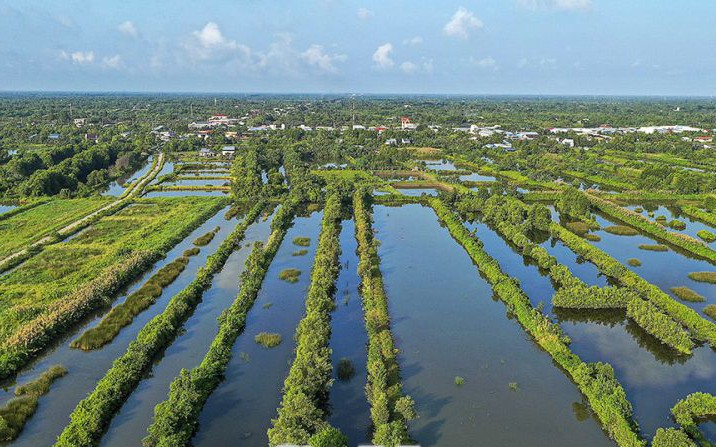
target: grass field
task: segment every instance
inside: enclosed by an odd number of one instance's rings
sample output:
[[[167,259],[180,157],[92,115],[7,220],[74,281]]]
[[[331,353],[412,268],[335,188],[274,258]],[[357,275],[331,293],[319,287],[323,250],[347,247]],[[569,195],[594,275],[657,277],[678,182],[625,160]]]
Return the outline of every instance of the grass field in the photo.
[[[164,199],[143,199],[112,216],[106,217],[68,242],[52,245],[10,273],[0,278],[0,339],[5,339],[14,333],[22,325],[40,317],[74,291],[96,278],[103,272],[116,266],[134,252],[142,251],[165,250],[165,245],[183,231],[190,221],[184,216],[204,214],[223,199],[209,198],[183,197]]]
[[[114,198],[92,198],[85,199],[54,200],[23,212],[4,220],[0,221],[0,260],[26,247],[30,244],[58,230],[104,206],[111,202]]]

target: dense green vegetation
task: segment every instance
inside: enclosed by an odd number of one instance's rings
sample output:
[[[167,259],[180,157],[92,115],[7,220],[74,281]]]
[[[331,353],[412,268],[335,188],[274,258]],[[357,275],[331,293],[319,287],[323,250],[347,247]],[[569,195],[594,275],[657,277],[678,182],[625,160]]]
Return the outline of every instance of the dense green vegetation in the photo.
[[[7,402],[3,407],[0,407],[0,442],[6,442],[14,440],[19,435],[28,419],[34,414],[37,408],[39,397],[45,394],[49,391],[51,384],[57,379],[67,374],[67,370],[59,364],[51,367],[34,380],[21,386],[16,387],[15,392],[15,397]]]
[[[245,218],[221,244],[215,252],[207,258],[205,267],[199,270],[195,279],[185,288],[171,299],[165,310],[154,318],[142,329],[123,355],[116,359],[112,367],[98,383],[93,392],[79,403],[71,415],[71,421],[57,440],[56,446],[90,446],[97,442],[114,415],[141,380],[145,371],[150,367],[155,356],[177,336],[183,324],[200,301],[204,291],[210,284],[215,274],[219,272],[231,254],[242,240],[246,230],[257,218],[266,204],[262,202],[255,205]]]
[[[195,240],[194,241],[194,245],[198,247],[202,247],[208,245],[213,239],[220,229],[220,227],[216,227],[215,229],[199,237]]]
[[[262,333],[257,334],[254,339],[256,343],[266,348],[272,348],[277,346],[281,343],[282,339],[281,335],[276,333],[260,332]]]
[[[284,386],[282,403],[269,435],[271,443],[293,442],[315,446],[345,446],[348,439],[328,424],[327,396],[333,379],[349,381],[357,369],[345,358],[333,370],[328,349],[340,226],[352,194],[359,259],[360,289],[368,341],[366,397],[370,405],[373,444],[390,446],[411,443],[407,423],[415,416],[412,399],[404,395],[372,223],[371,203],[397,205],[413,203],[431,206],[456,240],[464,247],[507,310],[575,383],[607,432],[621,446],[644,446],[624,391],[609,364],[585,363],[570,350],[569,341],[555,322],[576,313],[599,323],[609,314],[644,346],[655,347],[670,363],[682,363],[701,341],[716,347],[716,305],[702,306],[715,273],[704,267],[689,275],[704,296],[684,286],[670,288],[677,301],[651,282],[660,255],[636,256],[621,264],[600,248],[615,250],[611,235],[600,243],[595,211],[618,223],[603,230],[620,236],[643,234],[664,243],[639,245],[669,259],[690,255],[716,264],[716,251],[704,243],[716,240],[716,213],[716,156],[704,140],[711,132],[673,130],[636,131],[641,126],[687,124],[706,129],[716,129],[714,102],[708,99],[502,98],[460,98],[345,96],[265,96],[31,95],[0,95],[0,200],[20,207],[0,215],[0,308],[0,376],[10,376],[93,311],[109,308],[116,296],[200,224],[234,198],[226,220],[249,213],[187,288],[172,298],[165,310],[148,324],[74,412],[57,445],[97,445],[110,420],[181,330],[203,293],[264,204],[282,204],[272,222],[272,235],[265,244],[257,244],[248,257],[236,300],[220,317],[216,338],[200,364],[176,377],[166,400],[157,407],[145,446],[189,446],[206,400],[224,378],[234,342],[240,336],[270,264],[299,206],[326,208],[304,316],[296,335],[296,357]],[[110,342],[137,314],[155,303],[163,288],[177,278],[188,261],[219,234],[215,230],[195,239],[196,246],[166,265],[121,304],[108,311],[100,323],[71,342],[74,347],[92,350]],[[516,281],[503,273],[464,222],[480,219],[531,265],[536,265],[554,284],[554,321],[542,313],[542,304],[533,306]],[[116,200],[98,196],[112,180],[122,183],[152,154],[161,151],[175,165],[145,189],[190,195],[205,191],[225,192],[228,199],[205,197],[142,199],[127,189],[115,206],[74,228],[61,229]],[[659,429],[652,443],[655,447],[703,445],[696,423],[710,414],[691,396],[674,408],[679,428]],[[20,396],[0,410],[0,440],[17,434],[38,403]],[[589,286],[557,260],[560,250],[577,254],[576,263],[590,262],[610,280],[606,287]],[[219,113],[240,117],[241,124],[219,126],[198,134],[186,125]],[[202,158],[197,152],[204,146],[217,152],[226,144],[237,146],[236,157]],[[299,236],[293,256],[307,255],[311,239]],[[68,100],[87,123],[78,129],[67,110]],[[410,196],[416,188],[435,188],[440,198]],[[256,341],[271,346],[286,341],[264,332]],[[419,124],[411,131],[399,129],[403,114]],[[281,280],[298,281],[300,270],[280,271]],[[456,376],[455,385],[467,391],[475,379]],[[209,181],[214,185],[187,186],[173,183],[180,180]],[[520,385],[506,378],[500,386],[523,392]],[[474,181],[460,179],[473,174],[495,177]],[[164,157],[155,156],[152,167],[163,168]],[[685,277],[665,287],[688,283]],[[248,129],[273,124],[275,129]],[[435,170],[438,158],[446,170]]]
[[[190,444],[191,439],[198,427],[198,419],[206,400],[223,379],[225,370],[231,358],[231,349],[237,338],[244,330],[247,314],[252,307],[270,265],[289,228],[292,224],[297,201],[290,197],[277,211],[271,224],[272,232],[266,244],[257,243],[247,259],[245,268],[241,275],[240,291],[231,306],[223,312],[219,320],[219,330],[201,364],[190,371],[183,369],[178,377],[172,382],[167,400],[156,406],[154,420],[148,431],[148,435],[143,441],[143,446],[181,446]],[[257,206],[248,215],[246,221],[255,219],[261,207]]]
[[[283,280],[287,282],[294,283],[298,282],[300,276],[302,272],[300,270],[293,268],[288,268],[283,270],[279,274],[279,279]]]
[[[367,190],[358,189],[353,196],[354,214],[356,226],[356,238],[358,242],[359,272],[361,279],[360,287],[363,304],[366,329],[368,336],[368,357],[367,361],[368,381],[366,392],[371,408],[371,419],[373,423],[373,435],[372,442],[377,445],[395,446],[409,441],[407,422],[415,417],[412,398],[403,394],[399,367],[397,359],[398,352],[391,332],[387,298],[383,281],[377,249],[378,242],[374,237],[372,226],[372,211]]]
[[[698,422],[703,419],[716,416],[716,396],[705,393],[697,392],[690,395],[676,403],[672,409],[672,413],[676,422],[680,425],[683,430],[687,433],[701,445],[710,445],[698,428]]]
[[[272,426],[268,431],[269,444],[273,446],[285,444],[306,445],[312,436],[325,428],[327,415],[324,410],[332,380],[333,374],[329,344],[331,333],[331,313],[335,305],[334,300],[335,284],[340,268],[339,264],[342,202],[339,193],[332,193],[326,199],[317,249],[311,276],[311,282],[306,299],[306,312],[296,331],[296,355],[283,386],[283,397],[279,407],[277,418],[272,420]]]

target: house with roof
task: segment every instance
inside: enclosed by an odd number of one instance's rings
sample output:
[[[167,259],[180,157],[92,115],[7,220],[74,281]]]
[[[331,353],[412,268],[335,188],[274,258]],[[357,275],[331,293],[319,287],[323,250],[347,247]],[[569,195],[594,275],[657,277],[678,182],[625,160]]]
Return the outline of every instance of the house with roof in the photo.
[[[205,158],[209,158],[216,157],[217,153],[214,151],[207,148],[201,148],[199,151],[198,155],[201,157]]]
[[[232,158],[234,157],[236,151],[236,147],[234,146],[223,146],[221,153],[222,153],[222,156]]]
[[[99,137],[97,134],[91,133],[87,133],[84,135],[84,139],[90,141],[97,142]]]

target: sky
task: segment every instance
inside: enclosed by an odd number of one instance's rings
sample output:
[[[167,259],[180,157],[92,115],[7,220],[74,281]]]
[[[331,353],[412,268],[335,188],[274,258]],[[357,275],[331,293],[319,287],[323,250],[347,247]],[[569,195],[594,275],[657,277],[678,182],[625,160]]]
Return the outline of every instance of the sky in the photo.
[[[715,0],[484,0],[480,1],[330,0],[214,0],[204,1],[128,0],[116,1],[84,0],[0,0],[0,91],[106,91],[153,92],[511,94],[556,95],[716,95]]]

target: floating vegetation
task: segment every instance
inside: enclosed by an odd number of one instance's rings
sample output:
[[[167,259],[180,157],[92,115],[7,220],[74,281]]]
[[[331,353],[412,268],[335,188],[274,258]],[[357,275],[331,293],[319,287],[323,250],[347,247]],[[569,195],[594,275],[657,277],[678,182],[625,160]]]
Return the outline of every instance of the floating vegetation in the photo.
[[[26,384],[17,387],[14,393],[16,397],[10,400],[2,407],[0,407],[0,442],[8,442],[17,438],[27,421],[36,411],[38,404],[38,398],[48,392],[52,383],[57,379],[65,375],[68,371],[62,366],[56,365],[51,367],[36,379]]]
[[[513,391],[518,391],[519,389],[518,383],[514,382],[510,382],[508,385],[509,389]]]
[[[635,258],[631,258],[626,262],[631,266],[637,267],[642,265],[642,263],[639,259]]]
[[[193,248],[185,250],[183,253],[184,258],[185,257],[189,257],[197,255],[200,251],[201,250],[197,247],[193,247]]]
[[[693,302],[701,302],[706,301],[704,297],[691,289],[685,286],[678,287],[673,287],[669,289],[679,298],[684,301]]]
[[[265,309],[270,309],[272,307],[273,303],[269,302],[266,303],[262,306],[264,310]]]
[[[634,209],[634,211],[638,213],[642,213],[644,210],[643,208],[639,206]]]
[[[703,312],[712,319],[716,320],[716,305],[712,304],[710,304],[704,308]]]
[[[152,305],[162,293],[164,288],[173,282],[184,270],[189,261],[188,257],[180,257],[160,269],[139,289],[127,297],[125,301],[111,309],[96,327],[90,328],[70,344],[71,347],[86,350],[97,349],[112,341],[119,333],[122,328],[128,325],[133,321],[134,317]]]
[[[632,236],[640,234],[637,230],[631,227],[623,225],[614,225],[605,228],[605,231],[612,234],[626,236]]]
[[[215,229],[201,236],[194,241],[194,245],[199,246],[199,247],[208,245],[213,239],[220,229],[220,227],[216,227]]]
[[[279,275],[279,279],[292,283],[297,283],[302,272],[298,269],[292,268],[282,270]]]
[[[579,221],[575,221],[573,222],[569,222],[564,225],[567,229],[580,236],[585,236],[590,229],[589,225],[583,222]]]
[[[693,280],[699,282],[704,282],[709,283],[716,284],[716,272],[693,272],[689,273],[688,277]]]
[[[640,249],[650,251],[664,252],[668,251],[668,247],[666,245],[658,244],[641,244],[637,247]]]
[[[293,244],[299,246],[306,247],[310,246],[311,240],[311,238],[307,237],[297,237],[292,240]]]
[[[670,228],[677,230],[684,230],[686,229],[686,225],[684,222],[677,220],[673,220],[668,223]]]
[[[700,230],[697,232],[697,236],[706,242],[712,242],[716,241],[716,234],[712,233],[711,231],[705,230]]]
[[[455,385],[459,386],[463,386],[465,381],[463,377],[459,376],[456,376],[454,380]]]
[[[303,249],[300,250],[296,251],[292,253],[292,256],[303,256],[307,254],[309,250]]]
[[[595,234],[588,233],[583,236],[586,240],[594,242],[598,242],[601,241],[601,237],[600,236]]]
[[[348,381],[352,379],[355,375],[355,368],[352,361],[347,358],[341,358],[338,364],[337,371],[337,376],[339,380],[344,381]]]
[[[282,342],[282,337],[280,334],[276,333],[260,332],[262,333],[257,334],[254,339],[256,343],[266,348],[272,348],[277,346]]]

